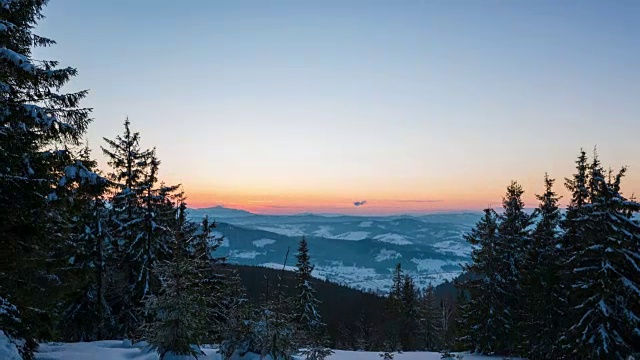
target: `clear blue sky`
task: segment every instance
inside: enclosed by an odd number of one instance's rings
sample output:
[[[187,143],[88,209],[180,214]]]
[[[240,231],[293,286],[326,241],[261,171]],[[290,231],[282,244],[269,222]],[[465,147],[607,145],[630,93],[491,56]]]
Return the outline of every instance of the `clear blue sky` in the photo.
[[[510,178],[524,183],[529,204],[535,205],[533,194],[541,191],[544,171],[559,179],[570,175],[579,148],[598,146],[605,165],[631,167],[625,188],[627,193],[640,191],[640,1],[277,1],[51,0],[38,31],[58,41],[58,46],[36,52],[37,57],[60,60],[62,65],[78,67],[80,74],[68,89],[91,89],[85,105],[95,108],[88,139],[96,150],[103,136],[115,137],[126,115],[142,134],[144,146],[156,146],[162,162],[161,175],[166,181],[184,183],[192,204],[199,206],[219,203],[261,211],[332,210],[347,212],[396,212],[430,209],[478,208],[498,202]],[[356,208],[350,203],[366,199],[368,205]]]

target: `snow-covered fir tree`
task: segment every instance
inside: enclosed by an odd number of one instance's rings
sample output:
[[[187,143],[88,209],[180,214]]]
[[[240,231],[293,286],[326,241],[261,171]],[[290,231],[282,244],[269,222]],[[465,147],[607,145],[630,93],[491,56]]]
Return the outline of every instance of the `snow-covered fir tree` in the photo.
[[[437,303],[434,287],[431,284],[423,291],[421,301],[422,311],[421,336],[424,342],[423,349],[430,351],[435,351],[440,349],[442,345],[443,320],[442,315],[443,309],[440,308]]]
[[[535,228],[532,233],[533,244],[529,248],[522,266],[523,275],[521,300],[524,304],[524,312],[521,317],[525,319],[523,330],[523,353],[527,354],[529,358],[556,358],[558,351],[558,343],[560,323],[565,314],[560,275],[561,264],[559,260],[560,256],[560,224],[562,216],[559,206],[560,197],[553,191],[554,180],[545,174],[544,182],[545,190],[542,195],[535,195],[540,202],[535,214],[538,218]]]
[[[248,301],[245,291],[240,282],[238,274],[234,271],[230,271],[227,276],[228,293],[224,307],[224,325],[220,335],[222,340],[220,346],[220,353],[224,359],[229,359],[235,355],[244,356],[249,352],[258,348],[258,335],[257,331],[259,314],[257,309]]]
[[[304,235],[300,241],[296,257],[297,261],[296,266],[296,295],[294,307],[295,311],[295,320],[298,326],[299,346],[303,347],[303,354],[307,360],[322,360],[333,352],[326,345],[326,340],[324,330],[325,326],[317,309],[319,302],[316,297],[315,292],[310,282],[313,269],[310,260],[308,243]]]
[[[632,199],[628,199],[621,194],[620,185],[626,169],[624,168],[614,175],[611,171],[606,177],[595,152],[588,170],[588,203],[584,203],[579,209],[579,217],[572,216],[566,227],[575,226],[569,236],[578,236],[581,243],[567,260],[566,267],[567,288],[571,290],[568,297],[570,321],[564,340],[566,355],[571,357],[601,359],[624,359],[640,353],[640,263],[640,224],[634,216],[640,211],[640,204]],[[582,195],[574,192],[573,199],[578,198]],[[582,187],[574,187],[576,192],[580,192]],[[579,166],[578,177],[581,170]]]
[[[223,329],[229,321],[229,313],[238,307],[240,302],[246,301],[238,276],[231,270],[223,268],[226,261],[226,257],[215,256],[215,253],[222,244],[223,238],[215,236],[213,230],[216,226],[215,222],[210,222],[206,216],[195,233],[193,241],[193,255],[197,262],[202,280],[200,287],[205,299],[207,311],[205,313],[208,325],[207,341],[211,343],[220,341]]]
[[[33,29],[42,17],[41,11],[47,0],[30,0],[16,1],[0,0],[0,329],[15,342],[24,358],[32,358],[32,352],[36,346],[35,338],[45,339],[51,336],[49,314],[57,303],[61,279],[53,274],[65,257],[51,257],[60,248],[69,234],[65,201],[57,202],[54,196],[49,196],[56,187],[67,166],[76,163],[70,150],[80,144],[89,122],[90,109],[80,108],[80,102],[88,92],[63,93],[59,90],[77,74],[76,68],[60,67],[56,61],[38,61],[32,58],[32,48],[55,45],[54,41],[33,33]]]
[[[105,138],[108,148],[102,148],[112,170],[109,176],[113,184],[112,195],[110,199],[111,210],[113,249],[113,265],[111,274],[113,299],[112,304],[120,325],[122,334],[131,338],[136,338],[144,315],[143,299],[152,294],[160,287],[153,270],[157,264],[165,258],[169,252],[170,229],[175,221],[175,203],[180,201],[179,186],[166,186],[158,181],[158,173],[160,162],[156,157],[155,150],[141,150],[140,145],[140,134],[130,130],[130,123],[128,119],[124,122],[124,133],[111,140]]]
[[[171,256],[161,261],[153,271],[157,274],[161,286],[158,294],[148,294],[145,300],[150,319],[144,326],[144,335],[150,346],[157,351],[162,359],[168,354],[197,356],[203,354],[200,346],[206,337],[208,324],[207,320],[207,296],[203,291],[202,265],[198,263],[208,260],[198,257],[193,257],[191,247],[196,227],[186,219],[186,206],[183,201],[179,206],[175,227],[171,229]]]
[[[392,351],[398,351],[402,350],[400,332],[401,334],[402,302],[402,295],[403,280],[404,278],[401,263],[396,263],[392,277],[392,286],[385,302],[385,336],[387,347],[385,350]]]
[[[522,198],[524,191],[521,185],[512,180],[503,199],[503,211],[498,217],[497,236],[494,249],[497,258],[496,277],[496,283],[498,302],[495,304],[502,315],[502,321],[499,325],[506,333],[496,351],[501,354],[510,355],[516,354],[521,350],[521,346],[525,341],[522,335],[525,331],[522,327],[527,319],[522,306],[523,302],[519,301],[522,281],[521,266],[531,246],[530,227],[532,223],[532,217],[524,211],[525,204]]]
[[[137,265],[131,261],[134,251],[130,246],[135,242],[144,219],[143,196],[145,188],[145,175],[149,166],[149,160],[151,156],[151,150],[142,150],[140,146],[140,137],[139,133],[131,131],[128,117],[124,123],[124,132],[122,136],[118,135],[114,140],[103,138],[108,147],[102,147],[103,153],[107,159],[111,170],[108,176],[112,183],[111,195],[109,199],[112,240],[112,246],[113,250],[110,261],[109,285],[112,296],[110,301],[117,317],[121,335],[132,337],[139,327],[142,296],[134,296],[132,289],[138,282]]]
[[[399,334],[402,351],[415,351],[421,348],[423,337],[422,326],[424,319],[424,314],[418,291],[412,278],[406,273],[403,278],[401,301],[401,325]]]
[[[460,326],[462,333],[459,343],[465,348],[476,352],[492,354],[504,349],[502,342],[506,334],[506,330],[502,325],[508,321],[503,312],[499,310],[499,302],[498,293],[500,284],[498,280],[498,262],[503,260],[497,257],[496,249],[498,224],[496,211],[485,208],[483,216],[465,238],[473,248],[470,263],[464,266],[464,270],[469,274],[470,278],[459,285],[468,293],[468,302],[461,302],[461,309]]]
[[[79,161],[67,170],[60,182],[74,183],[70,191],[63,188],[52,194],[59,198],[71,198],[69,216],[72,232],[63,250],[68,257],[68,266],[62,274],[73,289],[69,297],[73,299],[64,309],[59,328],[64,339],[68,341],[85,341],[106,339],[114,337],[115,321],[107,298],[106,263],[110,248],[110,235],[108,231],[108,209],[105,199],[105,192],[109,182],[98,174],[96,161],[91,159],[89,150],[86,146],[79,156]]]
[[[262,356],[270,355],[273,359],[279,359],[288,360],[292,359],[294,354],[298,352],[298,348],[294,313],[293,312],[293,300],[287,296],[284,290],[283,278],[285,275],[285,269],[289,251],[287,252],[281,273],[275,286],[271,287],[267,286],[267,291],[264,295],[264,299],[259,309],[254,328],[257,347],[256,352]]]

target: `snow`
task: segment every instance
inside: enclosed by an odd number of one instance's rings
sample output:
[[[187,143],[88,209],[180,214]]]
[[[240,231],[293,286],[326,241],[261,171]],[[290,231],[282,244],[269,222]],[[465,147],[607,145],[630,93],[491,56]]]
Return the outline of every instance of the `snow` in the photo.
[[[0,331],[0,359],[7,360],[20,360],[22,359],[15,344],[11,340],[1,329]]]
[[[1,47],[0,50],[0,58],[4,58],[8,60],[23,69],[24,71],[33,73],[36,69],[34,65],[29,61],[27,57],[12,50],[5,47]]]
[[[385,233],[387,234],[383,234],[375,236],[374,239],[383,242],[399,245],[408,245],[412,244],[412,242],[408,240],[403,236],[399,234],[391,233]]]
[[[319,229],[313,232],[313,235],[320,237],[329,238],[332,236],[331,231],[333,228],[332,226],[322,225],[318,227],[320,228]]]
[[[252,243],[254,244],[254,246],[261,248],[265,247],[267,245],[273,244],[277,241],[272,239],[263,238],[263,239],[254,240]]]
[[[279,225],[275,227],[256,226],[255,229],[271,232],[282,235],[294,237],[302,236],[305,234],[302,228],[302,225]]]
[[[369,232],[361,231],[351,231],[353,232],[349,232],[337,235],[329,238],[333,239],[355,241],[363,240],[367,238],[369,234]]]
[[[140,346],[125,346],[121,340],[106,340],[104,341],[73,343],[48,343],[42,344],[39,351],[36,355],[36,360],[84,360],[88,359],[95,360],[158,360],[159,355]],[[337,350],[332,354],[326,360],[380,360],[380,352],[363,352]],[[394,360],[441,360],[441,354],[434,352],[405,352],[394,355]],[[221,357],[214,348],[203,348],[204,356],[199,356],[198,360],[221,360]],[[17,360],[21,359],[10,353],[2,353],[4,343],[0,337],[0,357],[4,360]],[[462,358],[466,360],[500,359],[501,358],[467,354],[461,354]],[[256,354],[248,354],[243,357],[233,357],[232,360],[260,360],[260,356]],[[167,355],[164,360],[189,359],[189,357],[178,357],[174,355]],[[302,360],[302,356],[295,356],[294,360]],[[268,355],[264,360],[270,360]]]
[[[342,233],[343,234],[334,235],[330,232],[334,229],[330,226],[323,225],[318,227],[320,228],[312,233],[314,236],[323,237],[323,238],[340,240],[357,241],[366,239],[369,235],[369,232],[363,231],[354,231]]]
[[[364,221],[359,224],[359,227],[367,228],[371,226],[372,225],[372,221]]]
[[[258,255],[262,255],[264,253],[260,253],[255,251],[245,251],[243,252],[239,251],[234,250],[230,251],[229,255],[231,258],[250,259],[255,259]]]
[[[432,245],[436,250],[438,252],[444,254],[450,254],[462,257],[468,257],[471,255],[472,249],[469,245],[461,243],[456,241],[450,240],[445,240],[447,241],[442,241],[435,243]]]
[[[438,272],[442,271],[442,266],[449,264],[449,262],[438,259],[422,259],[412,258],[411,261],[417,265],[417,270],[419,271]]]
[[[378,253],[380,254],[376,255],[375,260],[377,262],[381,262],[387,260],[396,259],[402,257],[402,255],[398,252],[394,250],[391,250],[383,249]]]
[[[273,263],[274,262],[270,262],[266,263],[263,263],[258,266],[260,266],[275,269],[280,270],[283,268],[283,264]],[[297,267],[293,266],[286,266],[285,269],[287,271],[295,271]]]

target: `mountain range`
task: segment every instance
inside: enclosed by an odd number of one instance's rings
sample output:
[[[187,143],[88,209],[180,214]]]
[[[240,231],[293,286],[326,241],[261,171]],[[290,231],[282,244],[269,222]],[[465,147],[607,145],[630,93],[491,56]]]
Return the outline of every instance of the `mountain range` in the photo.
[[[372,216],[326,215],[303,214],[295,215],[264,215],[218,206],[209,208],[190,209],[191,220],[198,221],[206,216],[217,223],[215,235],[224,239],[217,253],[227,257],[229,262],[245,265],[256,265],[281,269],[286,260],[287,269],[292,269],[295,264],[295,254],[299,240],[303,235],[308,239],[312,263],[316,266],[313,275],[318,278],[360,289],[386,293],[391,284],[391,274],[397,262],[401,263],[403,270],[414,277],[418,286],[425,287],[429,284],[437,285],[458,276],[461,272],[461,264],[468,262],[472,247],[462,238],[481,217],[481,213],[472,212],[454,213],[438,213],[423,215]]]

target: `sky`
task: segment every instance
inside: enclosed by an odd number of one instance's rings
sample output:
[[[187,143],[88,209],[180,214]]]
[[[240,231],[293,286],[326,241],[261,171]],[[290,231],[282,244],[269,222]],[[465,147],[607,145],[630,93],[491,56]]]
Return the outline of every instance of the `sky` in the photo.
[[[630,168],[622,190],[628,195],[640,192],[640,9],[639,1],[475,1],[367,1],[121,0],[100,1],[51,0],[36,31],[59,42],[56,46],[34,52],[36,58],[59,60],[62,66],[74,66],[80,73],[65,90],[91,90],[83,105],[94,108],[87,138],[103,169],[108,167],[100,152],[104,137],[113,138],[122,131],[123,120],[129,116],[133,129],[141,133],[143,147],[156,147],[161,162],[160,177],[168,183],[182,183],[192,207],[221,205],[263,213],[332,212],[362,215],[481,209],[488,206],[499,207],[504,190],[512,179],[524,185],[526,206],[536,207],[535,193],[542,193],[544,172],[557,179],[556,189],[567,198],[562,179],[571,175],[580,147],[590,153],[595,145],[605,166]]]

